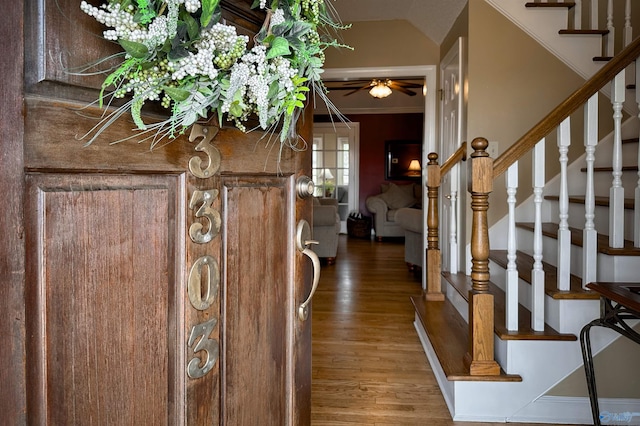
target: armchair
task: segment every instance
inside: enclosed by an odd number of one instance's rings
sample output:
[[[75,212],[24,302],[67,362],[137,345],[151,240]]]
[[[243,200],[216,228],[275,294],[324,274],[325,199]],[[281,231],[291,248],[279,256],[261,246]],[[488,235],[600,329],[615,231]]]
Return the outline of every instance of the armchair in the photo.
[[[405,237],[405,231],[396,220],[396,213],[400,208],[413,206],[418,203],[421,195],[421,186],[416,184],[398,185],[392,183],[381,185],[382,193],[368,197],[366,201],[366,206],[373,216],[373,224],[376,240],[380,241],[385,237]]]
[[[319,244],[310,247],[320,258],[326,258],[328,264],[334,264],[336,259],[340,226],[340,218],[338,214],[338,200],[331,198],[314,198],[313,205],[313,228],[312,233],[313,237]]]

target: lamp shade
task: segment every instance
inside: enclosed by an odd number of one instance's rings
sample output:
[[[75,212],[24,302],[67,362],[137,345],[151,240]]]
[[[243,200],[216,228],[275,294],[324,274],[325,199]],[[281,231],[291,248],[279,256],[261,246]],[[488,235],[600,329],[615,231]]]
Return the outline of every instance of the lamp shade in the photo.
[[[326,179],[333,179],[334,177],[330,169],[326,168],[325,168],[323,172],[323,178]]]
[[[411,171],[420,171],[421,169],[421,167],[419,161],[420,160],[414,159],[412,160],[411,161],[408,170]]]
[[[413,159],[412,161],[411,159],[408,169],[408,176],[416,177],[421,175],[421,168],[419,160],[415,159]]]

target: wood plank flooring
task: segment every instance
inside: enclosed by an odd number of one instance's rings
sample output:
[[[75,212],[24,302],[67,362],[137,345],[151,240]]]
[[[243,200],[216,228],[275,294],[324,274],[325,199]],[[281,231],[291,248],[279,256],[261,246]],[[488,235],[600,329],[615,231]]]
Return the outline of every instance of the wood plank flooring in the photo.
[[[499,424],[485,423],[453,422],[413,326],[414,310],[409,297],[421,294],[420,277],[409,271],[404,262],[403,243],[395,241],[376,242],[341,236],[338,254],[335,265],[323,265],[319,287],[313,301],[313,355],[312,422],[313,426],[330,425],[467,425],[478,426]]]

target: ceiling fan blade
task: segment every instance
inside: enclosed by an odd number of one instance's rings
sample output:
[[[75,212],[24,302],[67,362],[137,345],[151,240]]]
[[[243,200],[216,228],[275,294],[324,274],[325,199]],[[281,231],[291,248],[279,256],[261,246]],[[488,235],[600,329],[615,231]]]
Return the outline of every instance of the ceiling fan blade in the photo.
[[[410,96],[414,96],[417,94],[416,93],[404,87],[399,85],[394,82],[390,82],[386,84],[389,87],[393,90],[396,90]]]
[[[344,94],[344,96],[348,96],[360,91],[363,90],[369,89],[372,86],[368,85],[366,85],[359,88],[353,90],[349,92]]]
[[[403,87],[412,88],[419,88],[423,87],[423,84],[413,83],[409,82],[405,82],[394,80],[389,80],[388,84],[392,84]]]

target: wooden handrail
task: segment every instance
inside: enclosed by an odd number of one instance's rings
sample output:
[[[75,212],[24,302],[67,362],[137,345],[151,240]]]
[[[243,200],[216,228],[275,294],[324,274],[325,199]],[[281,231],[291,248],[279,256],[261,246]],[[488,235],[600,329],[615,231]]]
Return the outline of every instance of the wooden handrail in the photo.
[[[507,149],[494,161],[493,174],[494,179],[504,173],[514,163],[530,150],[544,137],[557,127],[569,116],[629,65],[640,56],[640,38],[637,38],[609,62],[583,85],[560,104],[538,123],[535,125],[516,142]]]
[[[467,144],[465,140],[460,146],[445,162],[441,167],[441,176],[444,176],[456,164],[461,161],[466,161],[467,155]]]

